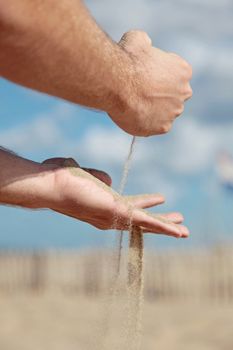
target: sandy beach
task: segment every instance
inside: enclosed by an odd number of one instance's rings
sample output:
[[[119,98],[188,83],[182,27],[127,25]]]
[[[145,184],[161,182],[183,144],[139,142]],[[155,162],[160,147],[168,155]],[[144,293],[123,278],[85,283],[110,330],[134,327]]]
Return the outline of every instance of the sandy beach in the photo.
[[[102,322],[102,306],[98,299],[71,296],[48,294],[38,295],[0,295],[0,350],[91,350],[98,340],[95,334],[96,327]],[[232,332],[233,328],[233,305],[202,304],[198,303],[162,301],[164,302],[146,302],[144,308],[143,343],[142,350],[233,350]],[[114,335],[118,337],[118,325],[116,321]]]

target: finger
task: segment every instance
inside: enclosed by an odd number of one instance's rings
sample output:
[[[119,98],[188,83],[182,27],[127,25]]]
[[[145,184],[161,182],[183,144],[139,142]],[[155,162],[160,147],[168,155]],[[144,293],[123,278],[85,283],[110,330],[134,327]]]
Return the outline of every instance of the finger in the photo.
[[[181,230],[185,231],[183,233],[182,232],[180,236],[175,235],[171,235],[171,234],[168,236],[172,236],[176,238],[187,238],[189,237],[189,233],[187,228],[184,226],[180,226]],[[142,233],[146,234],[147,233],[154,233],[152,234],[156,233],[152,230],[144,228],[142,228]],[[160,234],[162,233],[157,233]]]
[[[152,233],[157,233],[179,237],[188,235],[188,229],[184,226],[178,225],[173,223],[167,219],[164,218],[164,217],[152,215],[142,210],[137,209],[133,211],[132,216],[132,223],[135,225],[143,227],[147,230],[148,230]]]
[[[142,194],[144,195],[125,196],[123,197],[130,202],[132,206],[143,209],[152,207],[158,205],[159,205],[165,202],[165,198],[160,194]]]
[[[192,96],[193,95],[193,91],[191,86],[189,82],[186,93],[185,101],[189,100]]]
[[[50,158],[43,161],[42,164],[52,164],[57,165],[62,167],[65,166],[74,166],[79,167],[79,164],[72,158],[56,157],[54,158]]]
[[[106,172],[94,169],[86,168],[81,168],[85,171],[89,173],[100,180],[106,184],[106,185],[111,186],[112,182],[112,179],[111,178]]]
[[[181,213],[173,212],[172,213],[160,214],[159,215],[162,219],[168,220],[176,224],[179,224],[183,222],[184,220],[183,215]],[[153,216],[155,215],[156,219],[157,217],[158,219],[158,214],[152,214],[154,213],[150,214]]]

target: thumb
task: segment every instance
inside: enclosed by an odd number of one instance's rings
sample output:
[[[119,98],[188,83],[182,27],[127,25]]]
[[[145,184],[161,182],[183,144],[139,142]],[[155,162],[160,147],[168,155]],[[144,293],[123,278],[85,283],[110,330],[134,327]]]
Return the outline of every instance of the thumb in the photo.
[[[110,176],[111,175],[109,175],[105,172],[100,170],[89,168],[81,168],[85,171],[89,173],[103,182],[108,186],[111,186],[112,182],[112,180]]]
[[[73,158],[69,158],[57,157],[58,158],[53,158],[47,159],[41,163],[43,164],[47,164],[56,165],[59,167],[78,167],[80,168],[79,164]],[[97,178],[106,184],[106,185],[111,186],[112,182],[112,180],[111,178],[106,172],[90,168],[81,168],[85,171],[89,173],[93,176]]]
[[[62,167],[70,166],[79,167],[79,164],[72,158],[57,157],[55,158],[50,158],[43,161],[42,164],[53,164]]]
[[[133,31],[126,32],[122,37],[118,44],[127,51],[133,53],[137,52],[138,51],[144,51],[150,49],[152,45],[152,42],[150,38],[146,32],[137,30],[131,30]]]

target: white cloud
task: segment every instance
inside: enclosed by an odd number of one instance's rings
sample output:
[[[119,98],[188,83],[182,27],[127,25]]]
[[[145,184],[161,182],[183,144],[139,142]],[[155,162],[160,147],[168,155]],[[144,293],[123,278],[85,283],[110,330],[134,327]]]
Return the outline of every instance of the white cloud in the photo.
[[[26,153],[46,150],[51,149],[55,150],[60,143],[63,137],[62,130],[59,125],[59,122],[64,120],[64,119],[68,121],[71,117],[73,112],[72,106],[62,102],[59,102],[52,110],[45,113],[41,113],[36,116],[32,118],[30,122],[22,123],[14,127],[0,132],[0,144],[5,147],[14,150],[15,152]]]
[[[216,155],[221,149],[233,150],[233,122],[226,127],[225,125],[207,125],[192,117],[185,116],[184,118],[174,125],[174,130],[169,134],[165,136],[138,139],[132,163],[132,168],[129,175],[129,184],[127,187],[129,193],[154,192],[161,192],[167,197],[170,204],[174,204],[188,189],[186,180],[186,187],[178,185],[191,176],[202,176],[210,171],[214,171],[216,159]],[[115,188],[119,181],[123,163],[128,153],[131,137],[126,135],[118,129],[91,128],[87,132],[83,141],[81,140],[77,148],[81,148],[85,150],[85,159],[90,166],[94,161],[96,166],[101,169],[106,169],[109,173],[114,175],[114,184]],[[179,178],[179,184],[176,182]]]
[[[221,149],[233,149],[233,122],[228,127],[216,125],[206,125],[194,118],[186,116],[175,123],[173,131],[165,136],[137,139],[129,180],[128,192],[160,192],[166,195],[170,203],[176,201],[182,194],[182,189],[175,186],[176,178],[183,178],[204,173],[214,166],[216,154]],[[38,116],[28,124],[24,124],[0,133],[0,144],[13,150],[22,153],[46,151],[50,154],[78,157],[77,161],[82,165],[99,168],[107,171],[113,176],[115,189],[119,183],[123,165],[128,153],[132,137],[117,128],[90,126],[81,139],[68,138],[62,127],[61,121],[65,118],[67,123],[72,123],[72,116],[73,110],[61,104],[48,113]],[[71,120],[66,119],[70,115]]]
[[[33,151],[37,150],[39,145],[43,150],[43,148],[52,147],[59,138],[60,134],[59,130],[54,122],[45,118],[41,117],[27,125],[23,125],[17,128],[12,129],[1,132],[0,137],[0,141],[4,146],[17,151],[18,152],[22,152]]]
[[[118,128],[109,130],[109,129],[98,127],[93,127],[88,130],[83,139],[81,143],[86,155],[90,160],[93,159],[100,163],[104,162],[106,163],[121,164],[124,159],[127,155],[129,148],[131,139],[130,136],[120,131]]]
[[[179,127],[174,134],[170,145],[172,151],[169,163],[172,170],[182,175],[191,174],[196,174],[207,170],[213,163],[216,152],[219,147],[222,140],[216,133],[216,128],[211,127],[202,125],[202,123],[192,118],[187,118],[183,120]]]
[[[193,175],[198,173],[207,171],[213,164],[217,152],[223,148],[233,148],[233,123],[227,127],[214,125],[203,125],[200,120],[186,116],[179,123],[175,124],[173,132],[163,137],[152,137],[148,139],[138,139],[136,144],[133,162],[133,169],[141,171],[140,168],[145,168],[148,172],[155,173],[164,172],[168,170],[173,174],[181,175]],[[85,151],[85,155],[90,163],[93,160],[101,165],[105,166],[110,164],[115,167],[120,167],[127,155],[131,141],[131,137],[122,132],[118,129],[90,128],[87,132],[83,140],[79,141],[79,148],[82,147]]]

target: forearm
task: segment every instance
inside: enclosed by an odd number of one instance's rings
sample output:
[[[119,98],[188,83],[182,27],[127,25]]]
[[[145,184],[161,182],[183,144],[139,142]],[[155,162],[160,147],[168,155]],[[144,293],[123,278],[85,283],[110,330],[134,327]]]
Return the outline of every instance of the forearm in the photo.
[[[28,160],[22,158],[5,150],[0,149],[0,203],[9,205],[26,207],[27,208],[41,208],[48,207],[52,199],[52,194],[54,174],[53,170],[55,166],[47,165],[47,166]]]
[[[92,18],[83,4],[81,0],[7,0],[0,0],[0,74],[4,77],[15,82],[34,89],[69,100],[73,102],[111,112],[115,104],[122,103],[123,88],[124,84],[120,82],[127,81],[126,73],[122,68],[127,57],[123,50],[106,35],[98,26]]]

